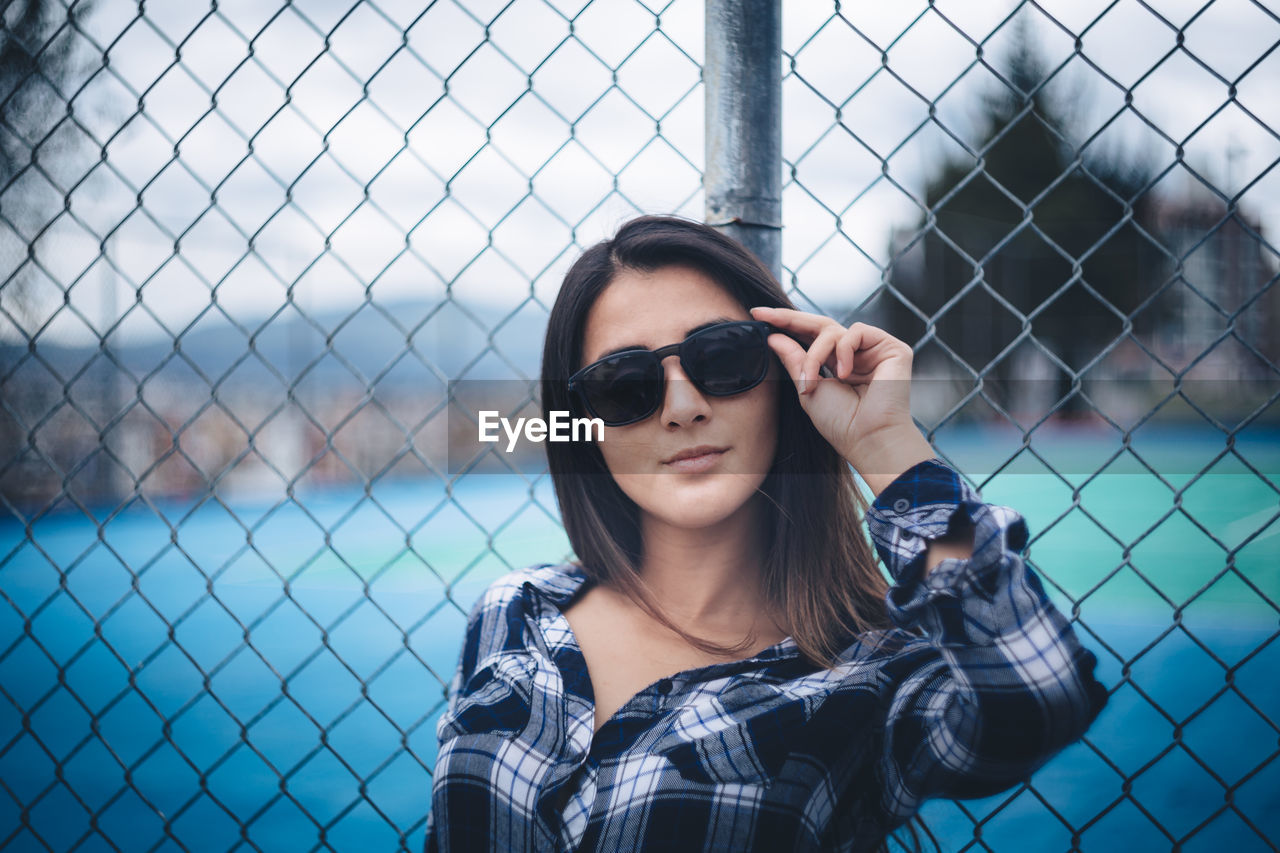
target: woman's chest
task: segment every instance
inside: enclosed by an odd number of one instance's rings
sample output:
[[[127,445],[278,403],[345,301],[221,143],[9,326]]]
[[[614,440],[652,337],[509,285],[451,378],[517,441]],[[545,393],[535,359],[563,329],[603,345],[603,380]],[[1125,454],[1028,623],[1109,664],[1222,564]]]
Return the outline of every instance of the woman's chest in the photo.
[[[733,659],[711,654],[691,645],[673,633],[654,625],[648,620],[614,607],[603,598],[588,593],[565,610],[564,614],[584,661],[594,698],[594,728],[596,732],[630,700],[652,685],[663,695],[671,691],[670,678],[678,674]],[[782,637],[770,637],[755,643],[757,647],[776,643]]]
[[[581,613],[569,616],[586,668],[593,694],[594,710],[593,728],[596,733],[627,702],[655,682],[660,693],[670,686],[660,681],[680,672],[714,662],[704,657],[656,646],[638,632]]]

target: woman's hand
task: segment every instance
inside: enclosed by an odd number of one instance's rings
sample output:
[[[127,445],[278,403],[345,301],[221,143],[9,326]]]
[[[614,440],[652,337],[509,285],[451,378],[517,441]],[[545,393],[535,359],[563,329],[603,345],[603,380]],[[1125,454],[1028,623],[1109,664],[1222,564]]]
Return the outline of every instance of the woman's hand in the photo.
[[[936,455],[911,418],[909,394],[913,353],[910,347],[877,327],[857,322],[847,329],[830,317],[784,308],[759,307],[750,309],[753,319],[765,321],[808,343],[804,346],[785,334],[769,334],[768,343],[798,387],[800,403],[820,433],[853,466],[877,495],[903,471]],[[819,377],[819,368],[825,365],[833,377]]]

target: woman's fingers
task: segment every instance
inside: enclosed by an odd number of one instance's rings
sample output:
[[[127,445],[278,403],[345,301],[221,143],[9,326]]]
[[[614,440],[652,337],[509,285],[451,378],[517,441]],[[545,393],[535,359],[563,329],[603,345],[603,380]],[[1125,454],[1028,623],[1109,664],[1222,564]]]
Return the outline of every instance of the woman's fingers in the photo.
[[[787,335],[775,332],[768,335],[767,341],[789,374],[797,378],[805,355],[805,347]]]
[[[826,365],[838,380],[860,384],[868,380],[875,372],[877,366],[906,346],[881,329],[865,323],[855,323],[847,329],[829,317],[784,308],[759,307],[750,309],[754,318],[764,320],[804,340],[809,340],[803,367],[807,388],[813,387],[809,380],[817,379],[821,365]]]
[[[811,392],[816,386],[816,381],[820,376],[821,359],[814,356],[815,345],[806,347],[784,333],[773,333],[768,336],[768,344],[778,357],[784,369],[796,385],[798,392],[803,395]]]
[[[801,402],[818,431],[847,459],[853,460],[864,438],[885,429],[912,428],[909,393],[913,352],[910,346],[879,328],[860,322],[846,328],[830,318],[789,309],[759,307],[750,309],[754,319],[768,322],[776,331],[768,336],[768,342],[799,389]],[[821,366],[831,367],[835,383],[818,383]]]
[[[830,362],[838,340],[842,337],[846,330],[835,321],[831,321],[819,331],[816,338],[808,348],[802,374],[805,380],[802,392],[812,390],[816,385],[816,381],[820,375],[820,368],[824,363],[830,368],[834,367]]]
[[[768,344],[777,356],[787,374],[796,386],[798,393],[804,394],[806,383],[800,378],[805,369],[806,351],[805,347],[787,335],[780,333],[771,333],[767,339]]]
[[[753,318],[766,321],[785,333],[771,336],[786,340],[785,344],[780,343],[774,347],[802,394],[812,393],[817,386],[821,368],[825,365],[836,380],[849,385],[864,385],[873,378],[910,380],[913,351],[909,346],[876,326],[860,322],[855,323],[847,329],[831,318],[787,308],[758,307],[750,309]]]
[[[816,337],[823,327],[834,322],[831,318],[807,312],[803,312],[792,309],[763,306],[749,309],[754,319],[765,320],[776,326],[801,335]]]
[[[800,336],[815,338],[825,330],[833,327],[845,332],[844,327],[830,317],[791,309],[762,306],[750,309],[754,319],[764,320],[777,327]],[[880,328],[864,323],[858,322],[849,327],[848,332],[859,331],[853,339],[859,343],[853,348],[853,352],[871,347],[883,340],[895,340]]]
[[[836,377],[843,380],[852,375],[854,364],[854,356],[857,349],[856,345],[858,338],[850,331],[841,336],[836,345],[837,366]]]

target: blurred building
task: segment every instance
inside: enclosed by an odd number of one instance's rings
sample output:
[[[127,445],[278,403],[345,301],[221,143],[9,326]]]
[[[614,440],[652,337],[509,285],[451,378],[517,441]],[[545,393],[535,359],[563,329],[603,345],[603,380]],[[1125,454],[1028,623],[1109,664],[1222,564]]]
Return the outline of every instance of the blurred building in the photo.
[[[1228,216],[1219,198],[1203,190],[1200,194],[1162,202],[1155,210],[1160,239],[1181,264],[1170,290],[1176,303],[1176,322],[1164,323],[1154,330],[1152,342],[1160,357],[1172,365],[1184,365],[1203,355],[1207,374],[1223,378],[1260,379],[1273,375],[1280,360],[1280,341],[1275,333],[1280,326],[1280,290],[1276,250],[1271,249],[1258,220],[1241,207]],[[1234,338],[1217,342],[1228,333]]]

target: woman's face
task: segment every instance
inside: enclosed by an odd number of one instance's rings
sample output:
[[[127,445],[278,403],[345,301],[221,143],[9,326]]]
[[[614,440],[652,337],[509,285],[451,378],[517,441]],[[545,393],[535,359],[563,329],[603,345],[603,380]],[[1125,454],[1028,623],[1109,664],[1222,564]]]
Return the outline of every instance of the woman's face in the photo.
[[[743,509],[767,475],[776,452],[779,363],[772,355],[766,380],[744,393],[726,397],[704,395],[687,377],[676,354],[663,359],[666,383],[662,404],[650,417],[630,425],[606,428],[598,446],[616,483],[650,518],[684,528],[701,528],[720,522]],[[588,313],[580,368],[621,347],[654,349],[684,340],[692,329],[712,321],[753,319],[731,294],[701,272],[689,267],[669,266],[650,272],[624,270],[605,288]],[[702,445],[724,450],[714,456],[680,465],[669,462],[675,455]]]

